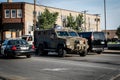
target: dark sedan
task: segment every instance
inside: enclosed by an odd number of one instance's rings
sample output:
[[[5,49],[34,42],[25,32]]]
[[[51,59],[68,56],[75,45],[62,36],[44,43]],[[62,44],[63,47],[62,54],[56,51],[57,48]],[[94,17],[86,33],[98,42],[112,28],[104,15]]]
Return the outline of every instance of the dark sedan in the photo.
[[[11,57],[22,56],[27,56],[25,57],[30,58],[33,52],[34,53],[35,52],[35,48],[34,45],[29,45],[28,42],[22,39],[8,39],[4,41],[1,46],[1,54],[7,57]]]

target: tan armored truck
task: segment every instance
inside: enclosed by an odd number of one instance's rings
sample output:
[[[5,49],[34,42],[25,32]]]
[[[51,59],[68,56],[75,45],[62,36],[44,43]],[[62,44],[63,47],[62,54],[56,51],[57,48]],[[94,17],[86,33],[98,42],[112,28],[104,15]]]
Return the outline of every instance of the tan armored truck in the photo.
[[[46,30],[38,30],[34,31],[34,42],[36,49],[36,54],[41,55],[45,55],[49,53],[47,52],[57,52],[58,54],[58,56],[62,57],[66,55],[64,54],[75,53],[76,53],[80,55],[81,56],[86,56],[88,47],[87,40],[87,39],[79,37],[77,33],[77,32],[74,31],[74,30],[66,28],[60,27],[62,28],[54,28]]]

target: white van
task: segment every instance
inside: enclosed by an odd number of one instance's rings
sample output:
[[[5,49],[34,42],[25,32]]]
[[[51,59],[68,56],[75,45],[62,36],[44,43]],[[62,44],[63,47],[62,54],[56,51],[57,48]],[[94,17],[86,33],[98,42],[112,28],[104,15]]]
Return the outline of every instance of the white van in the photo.
[[[33,36],[31,35],[23,35],[21,38],[25,40],[31,45],[33,45],[34,39],[33,41]]]

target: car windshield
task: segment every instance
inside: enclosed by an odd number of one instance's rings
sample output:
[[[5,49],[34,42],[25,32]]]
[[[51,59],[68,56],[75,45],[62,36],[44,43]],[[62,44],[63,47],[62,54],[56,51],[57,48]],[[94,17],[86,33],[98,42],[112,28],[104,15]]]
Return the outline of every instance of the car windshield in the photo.
[[[32,41],[32,36],[25,36],[27,37],[23,37],[21,38],[27,41]]]
[[[66,31],[57,31],[57,35],[60,36],[64,37],[69,36],[68,32]]]
[[[71,31],[70,33],[69,31],[69,35],[73,37],[74,37],[78,36],[76,32]]]
[[[24,40],[9,40],[8,43],[8,45],[27,45],[28,43]]]

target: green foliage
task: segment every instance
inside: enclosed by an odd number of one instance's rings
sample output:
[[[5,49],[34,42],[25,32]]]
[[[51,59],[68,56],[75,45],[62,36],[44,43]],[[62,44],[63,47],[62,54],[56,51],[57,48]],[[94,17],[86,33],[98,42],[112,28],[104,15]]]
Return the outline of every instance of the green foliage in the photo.
[[[116,34],[120,40],[120,25],[117,29]]]
[[[83,15],[81,14],[80,13],[76,19],[77,27],[78,30],[80,27],[82,27],[83,22],[84,24]]]
[[[76,18],[76,19],[70,14],[71,15],[67,16],[67,26],[65,27],[69,27],[75,29],[73,30],[81,31],[80,28],[83,23],[84,23],[83,19],[83,15],[79,14]]]
[[[58,13],[57,12],[53,13],[49,13],[51,12],[47,9],[45,9],[45,11],[43,13],[39,14],[37,24],[40,29],[45,29],[52,28],[54,25],[57,19]]]
[[[69,16],[67,16],[67,23],[66,27],[69,27],[74,29],[76,25],[75,19],[74,18],[71,14],[71,12]]]

